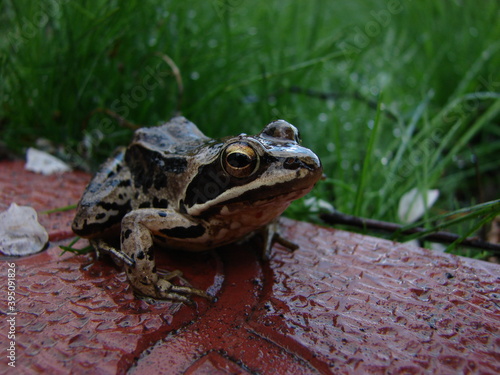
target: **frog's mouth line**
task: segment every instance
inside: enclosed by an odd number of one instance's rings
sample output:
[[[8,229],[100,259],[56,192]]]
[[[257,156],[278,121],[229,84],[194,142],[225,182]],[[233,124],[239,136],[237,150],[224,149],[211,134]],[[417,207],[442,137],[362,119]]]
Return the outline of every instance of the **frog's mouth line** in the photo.
[[[285,182],[273,185],[274,186],[261,186],[251,190],[249,190],[239,196],[225,200],[221,200],[213,205],[205,211],[200,211],[199,215],[204,215],[219,211],[222,207],[240,204],[246,206],[259,205],[258,201],[263,204],[278,200],[283,197],[288,196],[287,200],[292,201],[297,199],[307,194],[314,186],[317,180],[309,176],[301,179],[301,183],[294,189],[290,190],[290,182]],[[298,179],[293,182],[297,183]],[[267,193],[266,190],[270,190]]]

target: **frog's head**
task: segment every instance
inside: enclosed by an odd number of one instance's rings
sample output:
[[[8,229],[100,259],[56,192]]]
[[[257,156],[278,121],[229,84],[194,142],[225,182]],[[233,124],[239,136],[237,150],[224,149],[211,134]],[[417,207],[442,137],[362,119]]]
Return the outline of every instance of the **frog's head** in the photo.
[[[308,193],[322,176],[322,167],[319,158],[310,150],[300,145],[299,133],[296,127],[283,120],[278,120],[267,125],[262,132],[254,136],[248,136],[244,134],[224,140],[218,147],[218,152],[204,164],[200,166],[197,174],[187,186],[183,205],[185,210],[194,215],[201,214],[233,205],[251,205],[268,204],[275,201],[278,206],[286,207],[290,202],[303,196]]]

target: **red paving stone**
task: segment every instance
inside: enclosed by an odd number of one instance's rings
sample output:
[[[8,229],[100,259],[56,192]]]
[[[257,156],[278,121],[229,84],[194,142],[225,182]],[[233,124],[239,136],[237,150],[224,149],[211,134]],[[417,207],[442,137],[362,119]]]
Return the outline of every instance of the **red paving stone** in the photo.
[[[17,299],[16,332],[16,373],[135,374],[176,373],[195,374],[292,374],[369,373],[373,374],[466,373],[496,374],[500,372],[500,265],[418,249],[376,238],[284,219],[282,223],[285,235],[301,246],[292,254],[276,244],[269,262],[260,262],[250,243],[200,254],[162,252],[158,259],[160,268],[181,269],[191,284],[218,296],[214,304],[198,298],[196,308],[169,302],[150,304],[134,298],[122,272],[106,260],[95,260],[93,255],[60,255],[58,244],[69,242],[72,237],[69,226],[75,211],[39,216],[51,235],[52,245],[47,251],[24,258],[2,258],[16,264]],[[11,202],[30,205],[40,211],[76,203],[90,176],[76,172],[54,177],[44,177],[22,170],[23,163],[0,163],[0,207],[5,210]],[[0,347],[4,353],[9,343],[7,316],[0,320]],[[4,262],[0,275],[3,286],[0,311],[6,311],[6,266]],[[0,360],[0,372],[5,372],[7,360],[4,354]]]

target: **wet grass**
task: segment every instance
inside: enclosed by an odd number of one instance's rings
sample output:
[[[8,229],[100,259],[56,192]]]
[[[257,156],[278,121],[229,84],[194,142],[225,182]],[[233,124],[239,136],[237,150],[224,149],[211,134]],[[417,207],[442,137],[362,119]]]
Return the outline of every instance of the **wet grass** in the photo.
[[[441,197],[426,215],[429,227],[435,225],[432,216],[499,198],[500,142],[500,45],[499,2],[486,0],[479,5],[460,1],[354,1],[350,2],[257,0],[250,3],[242,0],[109,2],[56,0],[41,2],[8,0],[1,3],[1,48],[0,123],[1,140],[18,154],[41,138],[50,139],[59,155],[81,167],[93,170],[117,145],[127,144],[132,131],[96,108],[111,110],[132,124],[157,125],[179,110],[213,138],[242,132],[255,133],[273,119],[283,118],[299,127],[306,145],[318,152],[328,177],[313,193],[345,213],[396,222],[399,202],[404,193],[416,187],[422,191],[438,188]],[[474,217],[451,229],[466,234],[481,218]],[[288,214],[303,217],[304,202],[298,202]],[[182,80],[183,99],[179,99],[180,76]]]

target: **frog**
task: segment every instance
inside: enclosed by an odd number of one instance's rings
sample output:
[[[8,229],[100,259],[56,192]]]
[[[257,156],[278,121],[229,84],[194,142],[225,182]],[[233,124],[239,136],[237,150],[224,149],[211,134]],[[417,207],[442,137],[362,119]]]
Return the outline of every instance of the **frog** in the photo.
[[[119,266],[123,266],[129,283],[137,296],[159,300],[179,301],[190,304],[194,296],[213,298],[204,291],[185,284],[181,285],[172,281],[182,273],[177,270],[165,272],[156,268],[155,251],[174,250],[200,252],[239,242],[260,234],[262,241],[261,258],[268,259],[273,243],[278,242],[293,250],[296,246],[279,235],[277,220],[291,202],[307,194],[323,175],[321,161],[313,151],[301,145],[299,132],[295,126],[283,120],[272,121],[257,135],[240,134],[215,140],[204,135],[193,122],[181,116],[176,116],[162,125],[137,129],[129,146],[119,148],[98,170],[87,186],[78,204],[72,227],[75,234],[88,240],[98,254],[109,254]]]

